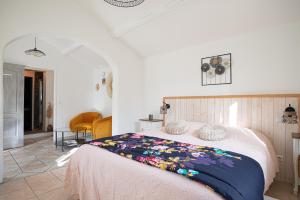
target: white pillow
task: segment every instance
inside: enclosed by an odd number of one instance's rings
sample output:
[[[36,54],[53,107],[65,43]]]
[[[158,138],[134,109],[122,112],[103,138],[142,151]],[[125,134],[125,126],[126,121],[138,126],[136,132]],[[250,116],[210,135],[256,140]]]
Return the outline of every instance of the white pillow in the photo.
[[[204,140],[213,141],[220,140],[224,139],[226,134],[225,129],[225,127],[218,125],[211,126],[209,125],[205,125],[200,128],[196,130],[196,136],[201,139]]]
[[[179,135],[185,133],[189,128],[186,122],[182,120],[180,121],[170,122],[166,125],[165,129],[166,133],[175,135]]]

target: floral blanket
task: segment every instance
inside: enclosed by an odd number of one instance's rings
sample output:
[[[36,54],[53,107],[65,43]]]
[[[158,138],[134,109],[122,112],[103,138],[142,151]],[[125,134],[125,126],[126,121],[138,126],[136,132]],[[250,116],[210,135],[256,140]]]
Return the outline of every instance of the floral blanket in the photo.
[[[218,193],[228,200],[263,200],[264,184],[264,179],[263,172],[258,162],[244,155],[215,148],[195,145],[168,140],[155,137],[146,136],[132,133],[120,135],[94,140],[88,144],[97,146],[124,157],[155,167],[182,175],[188,178],[206,185],[211,189]]]

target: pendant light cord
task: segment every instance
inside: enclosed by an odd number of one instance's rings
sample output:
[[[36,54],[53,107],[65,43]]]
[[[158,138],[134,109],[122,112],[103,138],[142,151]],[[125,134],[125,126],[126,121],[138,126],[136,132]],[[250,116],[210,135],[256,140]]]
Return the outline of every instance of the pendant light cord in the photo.
[[[36,36],[35,38],[35,50],[36,48]]]

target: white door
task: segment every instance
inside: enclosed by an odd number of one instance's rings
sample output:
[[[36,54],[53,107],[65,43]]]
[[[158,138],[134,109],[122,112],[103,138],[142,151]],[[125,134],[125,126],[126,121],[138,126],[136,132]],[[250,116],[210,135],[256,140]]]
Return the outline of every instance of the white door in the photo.
[[[3,141],[4,149],[19,147],[24,145],[24,131],[23,124],[24,102],[24,67],[17,65],[9,64],[5,63],[3,71],[3,85],[4,107],[4,124]]]

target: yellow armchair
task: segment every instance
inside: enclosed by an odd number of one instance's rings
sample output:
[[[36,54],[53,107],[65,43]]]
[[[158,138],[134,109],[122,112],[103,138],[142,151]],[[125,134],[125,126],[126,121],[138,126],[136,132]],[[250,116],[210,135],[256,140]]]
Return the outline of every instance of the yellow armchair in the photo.
[[[82,131],[86,130],[87,133],[92,133],[93,131],[93,122],[97,120],[102,119],[102,117],[101,113],[97,112],[86,112],[78,115],[71,119],[69,125],[71,130],[75,132],[78,131]]]
[[[103,138],[104,137],[108,137],[112,136],[112,118],[111,116],[103,119],[99,119],[94,121],[93,124],[93,131],[92,136],[93,134],[93,139]]]

